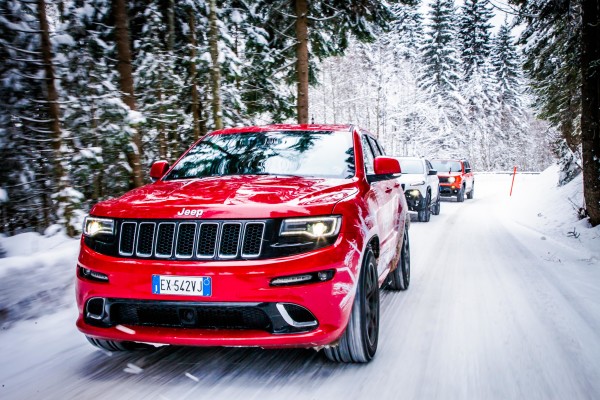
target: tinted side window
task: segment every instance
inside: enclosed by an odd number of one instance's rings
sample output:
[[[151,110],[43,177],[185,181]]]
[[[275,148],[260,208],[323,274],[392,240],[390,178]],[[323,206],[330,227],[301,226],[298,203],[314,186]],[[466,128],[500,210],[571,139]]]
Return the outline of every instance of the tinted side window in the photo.
[[[363,155],[366,173],[369,174],[374,174],[374,155],[370,145],[368,141],[367,136],[362,135],[361,139],[363,150]]]
[[[371,145],[373,150],[376,157],[384,155],[384,153],[381,147],[377,141],[377,140],[369,136],[368,137],[369,142]]]

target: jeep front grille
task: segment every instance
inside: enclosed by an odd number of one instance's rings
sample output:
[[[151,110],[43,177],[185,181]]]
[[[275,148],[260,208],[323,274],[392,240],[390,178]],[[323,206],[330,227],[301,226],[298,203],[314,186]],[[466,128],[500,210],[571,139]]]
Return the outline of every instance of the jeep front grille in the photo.
[[[187,260],[187,259],[225,259],[229,260],[234,259],[258,258],[261,254],[265,229],[265,221],[187,221],[123,221],[120,225],[118,251],[120,256],[130,257]]]

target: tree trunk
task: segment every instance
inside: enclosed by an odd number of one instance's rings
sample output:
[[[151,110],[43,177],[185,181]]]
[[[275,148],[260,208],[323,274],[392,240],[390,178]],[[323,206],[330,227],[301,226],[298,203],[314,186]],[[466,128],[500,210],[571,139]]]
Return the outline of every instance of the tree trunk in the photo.
[[[296,18],[295,29],[297,42],[296,45],[296,52],[297,92],[297,119],[299,124],[308,124],[308,101],[309,71],[308,34],[308,26],[307,21],[308,7],[307,0],[296,0]]]
[[[600,64],[600,43],[598,39],[600,35],[600,16],[598,0],[582,0],[582,50],[581,57],[582,79],[582,115],[581,119],[584,198],[591,225],[595,226],[600,224]]]
[[[156,97],[159,104],[158,117],[158,123],[157,125],[158,135],[159,158],[162,160],[168,160],[168,134],[166,130],[164,121],[165,117],[165,112],[163,104],[163,91],[162,84],[159,80],[157,83],[157,92]]]
[[[195,32],[195,15],[191,7],[188,11],[188,21],[190,33],[189,37],[190,47],[190,60],[189,69],[191,88],[192,101],[191,106],[193,121],[194,142],[200,138],[200,127],[199,98],[196,77],[197,73],[196,68],[196,50],[197,42]]]
[[[173,51],[175,43],[175,7],[174,0],[169,0],[168,4],[167,15],[167,22],[168,28],[167,49],[171,52]]]
[[[38,0],[38,16],[40,24],[41,42],[41,50],[45,73],[48,107],[48,113],[50,121],[50,129],[52,133],[53,163],[53,175],[55,186],[59,196],[54,203],[61,210],[68,236],[75,236],[75,230],[71,223],[73,207],[68,198],[65,197],[64,191],[69,185],[68,177],[63,166],[62,141],[62,136],[60,122],[60,111],[58,99],[58,95],[55,83],[55,75],[52,60],[52,53],[46,9],[45,0]],[[50,223],[47,213],[47,207],[44,207],[45,221],[46,226]]]
[[[112,10],[115,22],[115,39],[117,50],[117,68],[119,75],[119,82],[123,101],[132,111],[136,111],[133,76],[129,34],[127,9],[125,0],[112,0]],[[131,180],[134,187],[139,187],[143,185],[143,175],[141,167],[142,151],[142,142],[141,135],[137,127],[136,127],[131,138],[130,147],[126,152],[128,163],[131,169]]]
[[[216,5],[216,0],[210,0],[210,20],[209,39],[210,51],[212,62],[211,74],[212,86],[212,93],[213,97],[212,102],[213,117],[215,126],[215,129],[223,129],[220,93],[220,69],[218,59],[219,55],[218,46],[218,36],[219,36],[217,24]]]
[[[52,60],[52,52],[49,34],[49,27],[46,14],[46,9],[45,0],[38,0],[38,17],[40,22],[41,40],[41,49],[45,73],[45,78],[47,93],[48,107],[48,111],[50,122],[50,129],[52,133],[52,145],[54,154],[54,178],[59,187],[64,176],[64,169],[62,163],[62,158],[61,149],[62,143],[60,121],[60,112],[58,100],[58,96],[55,84],[55,75]]]

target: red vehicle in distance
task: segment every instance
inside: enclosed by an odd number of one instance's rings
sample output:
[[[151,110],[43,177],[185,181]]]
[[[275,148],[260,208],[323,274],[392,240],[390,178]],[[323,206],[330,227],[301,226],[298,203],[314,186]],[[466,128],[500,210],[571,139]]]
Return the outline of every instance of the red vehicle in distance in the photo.
[[[464,159],[432,159],[431,162],[438,175],[440,187],[440,194],[447,197],[452,196],[456,196],[457,202],[464,202],[465,196],[469,199],[473,199],[474,195],[474,184],[475,186],[474,176],[469,162]]]
[[[109,351],[128,350],[153,343],[192,346],[256,346],[268,348],[301,347],[320,349],[334,362],[369,362],[378,350],[380,289],[407,290],[410,280],[410,257],[406,200],[397,177],[401,170],[397,160],[383,155],[382,147],[370,133],[350,125],[274,125],[226,129],[211,133],[193,145],[172,167],[162,160],[152,165],[151,176],[155,182],[94,206],[85,221],[77,267],[76,293],[79,315],[77,326],[93,345]]]

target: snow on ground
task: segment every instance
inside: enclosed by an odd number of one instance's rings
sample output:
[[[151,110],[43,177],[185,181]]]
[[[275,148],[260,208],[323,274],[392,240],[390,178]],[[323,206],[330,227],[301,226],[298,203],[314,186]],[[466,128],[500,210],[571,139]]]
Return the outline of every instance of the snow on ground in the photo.
[[[29,232],[10,237],[0,236],[0,247],[6,254],[4,258],[0,258],[0,326],[5,328],[17,320],[35,318],[66,307],[73,302],[74,293],[75,268],[80,241],[66,237],[63,233],[56,233],[50,236],[43,236],[37,233]]]
[[[600,256],[600,225],[592,229],[587,219],[581,220],[577,218],[578,210],[583,204],[583,187],[581,174],[568,184],[562,187],[557,187],[558,166],[554,166],[549,168],[541,174],[526,188],[519,184],[519,175],[515,178],[514,201],[512,207],[515,219],[525,226],[534,229],[551,238],[580,250],[599,260]]]

